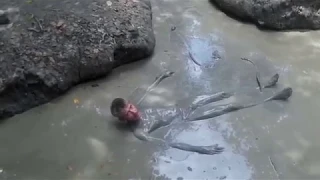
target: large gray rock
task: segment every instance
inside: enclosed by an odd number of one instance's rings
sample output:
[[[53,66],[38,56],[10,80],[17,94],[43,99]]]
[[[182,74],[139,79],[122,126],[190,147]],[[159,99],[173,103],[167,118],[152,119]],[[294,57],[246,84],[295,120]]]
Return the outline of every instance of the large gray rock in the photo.
[[[122,64],[145,58],[151,55],[155,46],[155,40],[152,28],[152,19],[151,6],[149,0],[53,0],[39,0],[35,1],[29,0],[1,0],[0,5],[3,11],[6,7],[16,7],[20,9],[19,17],[6,12],[0,12],[0,24],[8,22],[7,17],[11,24],[0,27],[0,118],[5,118],[24,111],[36,106],[47,102],[65,92],[73,86],[82,82],[98,78],[107,74],[114,68]]]
[[[320,0],[209,0],[222,10],[228,14],[236,17],[246,21],[250,21],[254,23],[258,26],[270,29],[281,30],[285,30],[302,29],[306,30],[311,29],[320,29]]]

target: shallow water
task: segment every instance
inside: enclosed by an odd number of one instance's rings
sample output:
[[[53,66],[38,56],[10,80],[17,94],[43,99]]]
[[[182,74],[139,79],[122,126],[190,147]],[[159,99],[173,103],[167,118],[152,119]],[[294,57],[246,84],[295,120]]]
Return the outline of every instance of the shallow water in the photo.
[[[320,66],[318,59],[320,52],[320,32],[265,32],[258,30],[255,26],[235,21],[211,6],[207,0],[153,0],[154,26],[157,42],[155,53],[150,60],[142,61],[118,68],[107,78],[76,87],[64,96],[46,104],[9,119],[0,125],[0,179],[68,179],[72,180],[89,179],[253,179],[320,179],[320,141],[317,140],[320,126],[317,109],[320,105],[319,85],[320,81]],[[139,141],[126,129],[116,124],[109,112],[109,106],[113,98],[139,96],[142,92],[133,92],[136,87],[146,88],[166,69],[176,72],[173,76],[164,80],[144,98],[143,105],[148,108],[169,107],[187,107],[197,96],[213,94],[222,91],[236,92],[235,96],[225,100],[221,104],[236,102],[255,102],[266,98],[286,86],[293,87],[293,95],[288,102],[269,102],[258,106],[217,117],[211,120],[171,126],[155,132],[153,136],[194,145],[209,145],[218,144],[226,149],[223,153],[211,156],[182,151]],[[240,60],[241,56],[255,61],[261,73],[261,80],[266,81],[276,72],[280,74],[278,88],[266,89],[260,94],[255,81],[255,70],[251,65]],[[194,63],[190,58],[189,50],[201,66]],[[93,84],[100,84],[92,88]],[[171,30],[174,25],[176,30]]]

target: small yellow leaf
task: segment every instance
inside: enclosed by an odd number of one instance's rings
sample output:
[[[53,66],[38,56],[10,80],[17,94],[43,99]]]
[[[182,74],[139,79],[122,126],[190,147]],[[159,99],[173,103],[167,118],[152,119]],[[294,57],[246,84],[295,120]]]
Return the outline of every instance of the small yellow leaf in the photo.
[[[79,100],[76,98],[74,99],[73,100],[74,104],[79,104]]]
[[[33,1],[34,0],[26,0],[26,3],[31,4]]]

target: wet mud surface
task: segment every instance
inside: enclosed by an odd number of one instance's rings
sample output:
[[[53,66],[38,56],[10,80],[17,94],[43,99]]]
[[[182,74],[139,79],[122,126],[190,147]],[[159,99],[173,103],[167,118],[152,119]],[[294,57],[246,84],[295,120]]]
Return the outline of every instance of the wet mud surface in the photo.
[[[317,41],[320,37],[320,32],[298,33],[292,32],[280,33],[262,32],[250,25],[245,25],[233,20],[211,7],[207,0],[191,1],[152,1],[154,25],[157,42],[154,56],[150,60],[138,62],[116,69],[112,74],[104,79],[79,86],[66,95],[51,102],[16,116],[0,125],[0,175],[1,179],[68,179],[72,180],[89,179],[319,179],[320,160],[318,155],[320,144],[317,138],[319,124],[317,108],[320,104],[318,92],[320,72],[318,58],[320,53]],[[208,120],[183,123],[162,128],[151,133],[154,138],[164,138],[180,147],[186,144],[194,146],[213,146],[217,144],[224,149],[222,153],[211,155],[189,152],[169,147],[160,143],[147,143],[137,139],[127,127],[120,124],[110,115],[109,106],[114,97],[119,97],[134,100],[138,99],[164,70],[169,70],[175,73],[164,80],[151,90],[141,103],[142,108],[148,109],[148,119],[156,118],[152,115],[158,113],[168,116],[174,115],[179,108],[187,110],[195,99],[201,102],[203,98],[219,92],[233,92],[232,96],[212,103],[213,107],[232,103],[241,104],[259,103],[287,87],[292,87],[294,92],[289,101],[270,101],[257,106],[226,114]],[[278,72],[280,80],[275,87],[258,90],[256,79],[256,69],[241,60],[242,56],[253,60],[260,71],[260,78],[264,85]],[[196,117],[210,110],[211,105],[196,110],[191,116]],[[189,52],[198,63],[193,62]]]

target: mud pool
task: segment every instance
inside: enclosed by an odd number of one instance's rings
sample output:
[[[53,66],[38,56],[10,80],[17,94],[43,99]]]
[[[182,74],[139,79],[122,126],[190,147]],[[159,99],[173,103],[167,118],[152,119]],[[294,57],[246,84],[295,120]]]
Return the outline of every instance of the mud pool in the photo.
[[[254,25],[244,24],[229,18],[223,13],[213,8],[207,0],[153,0],[154,26],[157,44],[154,56],[148,60],[141,61],[118,68],[111,75],[104,79],[78,86],[62,97],[51,102],[16,116],[2,123],[0,127],[0,179],[68,179],[72,180],[89,179],[320,179],[320,141],[317,140],[320,126],[318,107],[320,107],[320,65],[318,58],[320,54],[320,32],[264,32],[257,29]],[[162,129],[154,133],[154,137],[165,137],[172,140],[195,145],[207,145],[218,144],[226,149],[223,153],[216,155],[202,155],[150,144],[139,141],[131,133],[116,126],[109,112],[109,105],[114,97],[134,98],[143,93],[143,88],[148,87],[161,72],[166,69],[176,72],[173,76],[165,80],[145,97],[144,106],[151,108],[175,106],[186,107],[195,97],[225,91],[237,92],[234,97],[219,103],[242,102],[257,102],[288,86],[293,87],[294,93],[289,102],[272,102],[217,117],[208,121],[200,121]],[[281,74],[277,88],[264,90],[261,94],[257,89],[255,78],[255,69],[250,65],[241,61],[242,56],[255,61],[259,68],[262,81],[276,73]],[[196,64],[190,57],[189,51],[200,66]],[[139,86],[140,90],[133,92]]]

